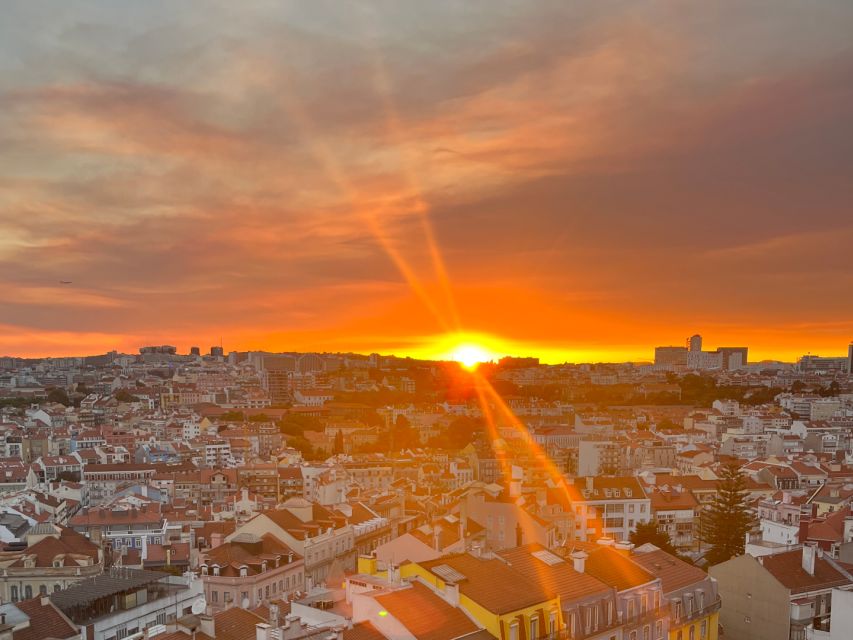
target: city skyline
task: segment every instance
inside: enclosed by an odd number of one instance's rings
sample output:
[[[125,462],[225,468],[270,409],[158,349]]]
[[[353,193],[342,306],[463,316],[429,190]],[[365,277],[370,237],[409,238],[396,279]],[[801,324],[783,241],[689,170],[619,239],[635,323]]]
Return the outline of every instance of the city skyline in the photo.
[[[853,13],[850,3],[779,3],[770,16],[759,3],[675,9],[659,3],[562,6],[520,3],[282,4],[244,9],[213,2],[204,13],[152,2],[129,11],[101,2],[72,4],[12,3],[0,32],[0,82],[3,194],[0,198],[0,353],[31,356],[126,350],[148,343],[216,344],[221,336],[244,349],[354,350],[436,357],[470,341],[493,353],[536,354],[549,361],[647,360],[650,345],[671,343],[684,327],[699,326],[719,344],[748,343],[756,359],[793,360],[807,351],[832,354],[853,336],[853,303],[846,295],[853,270],[849,210],[851,48],[847,44]]]

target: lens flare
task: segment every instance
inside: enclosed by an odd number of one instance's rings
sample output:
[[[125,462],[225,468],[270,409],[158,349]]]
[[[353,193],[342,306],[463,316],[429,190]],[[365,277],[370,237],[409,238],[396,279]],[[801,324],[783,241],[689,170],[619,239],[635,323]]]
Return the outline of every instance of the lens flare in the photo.
[[[479,345],[473,344],[460,344],[450,355],[450,359],[457,362],[467,369],[472,370],[476,368],[480,363],[487,362],[494,359],[494,354]]]

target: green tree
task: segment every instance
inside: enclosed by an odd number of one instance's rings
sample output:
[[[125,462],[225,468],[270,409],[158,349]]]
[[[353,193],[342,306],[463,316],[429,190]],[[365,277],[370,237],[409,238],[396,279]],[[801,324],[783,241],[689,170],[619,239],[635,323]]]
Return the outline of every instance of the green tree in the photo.
[[[746,535],[752,527],[753,520],[746,504],[746,477],[741,473],[736,464],[729,464],[723,468],[717,484],[717,495],[702,515],[700,536],[702,541],[711,545],[706,557],[709,566],[721,563],[744,553]]]
[[[62,405],[66,406],[70,406],[71,402],[65,389],[59,388],[53,388],[48,394],[46,398],[48,402],[64,404]]]
[[[667,531],[659,531],[657,522],[653,520],[648,522],[638,522],[635,530],[631,532],[629,538],[631,543],[638,546],[649,543],[670,554],[676,555],[676,550]]]
[[[139,399],[123,388],[116,391],[114,395],[115,399],[121,402],[125,402],[127,403],[134,402]]]
[[[343,434],[342,430],[338,430],[335,435],[333,449],[333,454],[340,454],[344,452],[343,438]]]
[[[409,448],[417,445],[417,434],[415,430],[411,425],[409,419],[404,415],[399,415],[396,420],[392,428],[391,440],[392,450],[397,451]]]

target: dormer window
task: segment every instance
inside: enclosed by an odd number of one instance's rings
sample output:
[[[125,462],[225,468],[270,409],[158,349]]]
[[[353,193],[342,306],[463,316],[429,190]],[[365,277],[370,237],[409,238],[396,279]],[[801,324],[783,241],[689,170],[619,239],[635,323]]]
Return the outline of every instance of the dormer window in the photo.
[[[625,488],[625,494],[628,498],[632,497],[632,489],[628,488]]]
[[[214,565],[213,568],[213,575],[215,576],[219,576],[220,574],[220,568],[218,565]]]
[[[206,565],[202,565],[201,568],[202,575],[208,575],[208,566]]]
[[[248,574],[248,567],[244,566],[240,566],[240,577],[246,577]]]
[[[261,564],[261,572],[266,572],[267,570],[267,562],[265,559]]]

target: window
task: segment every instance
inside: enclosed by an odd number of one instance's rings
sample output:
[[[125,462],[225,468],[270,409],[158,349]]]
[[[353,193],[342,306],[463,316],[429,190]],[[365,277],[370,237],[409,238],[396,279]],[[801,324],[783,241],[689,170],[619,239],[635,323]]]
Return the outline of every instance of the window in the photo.
[[[700,631],[700,638],[703,640],[707,637],[707,627],[708,623],[706,619],[701,622]]]
[[[634,618],[635,613],[635,609],[634,600],[632,599],[628,601],[628,619],[631,620]]]
[[[632,502],[628,507],[628,512],[630,513],[634,513],[635,509],[635,506]]]
[[[27,584],[24,588],[24,593],[25,599],[31,599],[33,596],[32,586]]]
[[[257,597],[258,601],[261,601],[263,598],[263,593],[262,589],[258,589],[257,593]]]
[[[695,631],[696,629],[695,625],[691,625],[688,632],[689,640],[695,640]]]
[[[269,598],[270,594],[270,588],[268,584],[265,588],[265,597],[268,598]]]
[[[630,634],[630,640],[637,640],[637,631],[632,631]]]
[[[509,628],[509,640],[519,640],[519,628],[517,622],[513,622]]]
[[[61,589],[61,585],[57,583],[56,585],[55,583],[53,589],[54,593],[59,592]]]
[[[643,640],[651,640],[650,636],[651,632],[651,630],[650,625],[646,625],[643,630]]]
[[[19,599],[18,587],[14,585],[12,585],[10,589],[11,598],[12,602],[17,602]]]
[[[655,628],[655,638],[659,640],[663,638],[663,625],[662,621],[658,620],[656,623]]]
[[[661,592],[659,591],[655,591],[654,594],[654,608],[656,609],[660,609],[661,603]]]
[[[530,636],[531,640],[536,640],[539,636],[539,618],[534,615],[530,620]]]
[[[557,630],[557,616],[556,612],[552,611],[549,614],[549,634],[555,634]]]
[[[648,597],[645,593],[641,597],[641,613],[645,613],[647,611],[648,607]]]
[[[217,601],[218,603],[218,591],[212,591],[211,596],[212,594],[212,602],[216,603]]]

